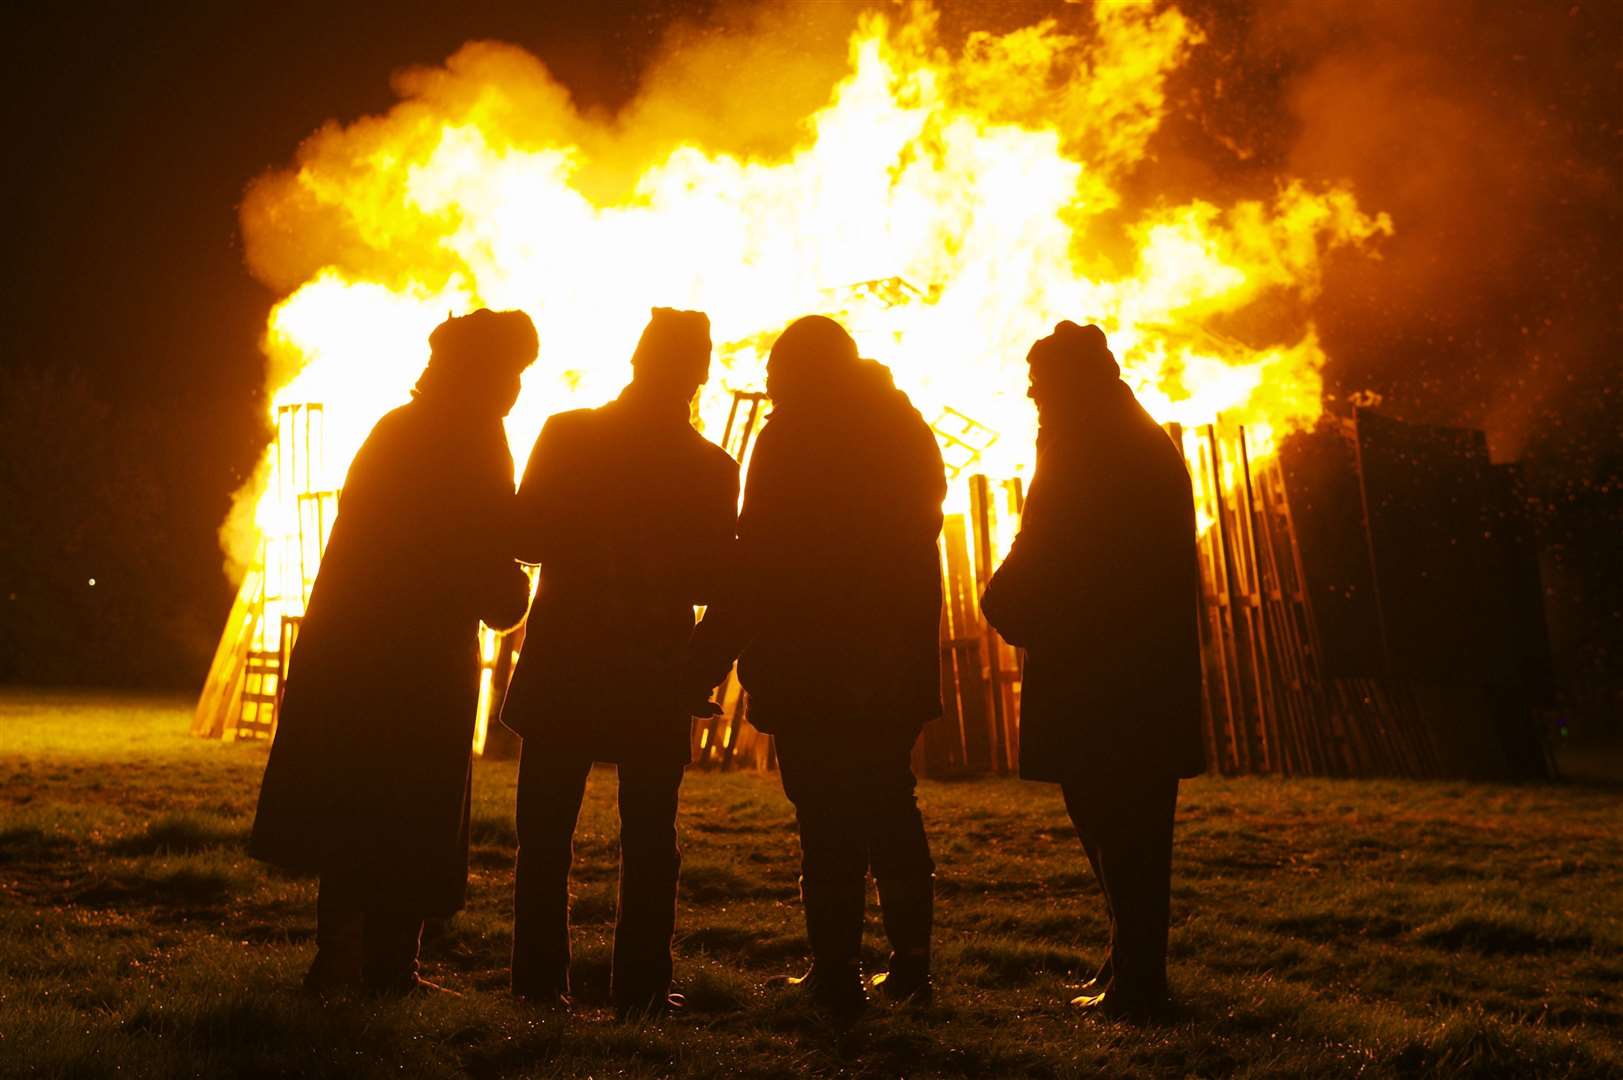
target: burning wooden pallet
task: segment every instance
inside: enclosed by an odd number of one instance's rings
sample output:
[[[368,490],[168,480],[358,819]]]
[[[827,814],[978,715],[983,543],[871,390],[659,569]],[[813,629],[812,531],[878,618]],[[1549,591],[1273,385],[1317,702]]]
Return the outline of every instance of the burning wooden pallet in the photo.
[[[1203,728],[1209,765],[1215,772],[1331,776],[1463,774],[1478,767],[1441,747],[1430,715],[1464,708],[1437,687],[1384,662],[1329,664],[1314,597],[1336,604],[1339,593],[1313,584],[1304,557],[1292,492],[1282,453],[1255,459],[1245,428],[1218,423],[1187,430],[1171,424],[1167,432],[1185,452],[1196,500],[1202,585],[1198,608],[1204,669]],[[940,638],[943,717],[927,727],[915,751],[915,768],[927,777],[1012,772],[1018,768],[1021,656],[991,629],[979,610],[979,596],[1017,533],[1025,492],[1020,478],[997,480],[973,470],[998,434],[964,414],[946,409],[934,424],[958,488],[945,517],[940,547],[944,602]],[[201,736],[265,739],[274,733],[284,675],[336,507],[337,491],[320,489],[323,413],[319,404],[280,408],[273,478],[283,515],[261,543],[259,563],[243,580],[196,710],[193,731]],[[1347,562],[1347,554],[1324,555],[1324,536],[1352,535],[1352,564],[1369,553],[1367,592],[1380,611],[1359,429],[1354,423],[1337,435],[1356,468],[1321,468],[1309,482],[1320,563]],[[694,760],[718,768],[774,768],[773,742],[747,723],[744,693],[733,674],[720,688],[720,715],[694,723]],[[475,751],[499,757],[516,753],[517,738],[493,721],[522,643],[522,628],[508,635],[480,629],[481,685],[475,728]],[[737,390],[721,442],[729,453],[745,464],[769,404],[764,394]],[[1331,622],[1338,658],[1347,652],[1347,620],[1339,609]],[[1325,528],[1325,502],[1344,513]],[[1381,649],[1389,652],[1388,633],[1381,621]]]
[[[325,410],[319,402],[279,406],[270,483],[275,494],[276,520],[263,523],[256,564],[245,574],[214,657],[192,723],[194,735],[240,739],[269,739],[274,735],[285,675],[302,616],[337,513],[338,490],[321,488],[325,450]]]

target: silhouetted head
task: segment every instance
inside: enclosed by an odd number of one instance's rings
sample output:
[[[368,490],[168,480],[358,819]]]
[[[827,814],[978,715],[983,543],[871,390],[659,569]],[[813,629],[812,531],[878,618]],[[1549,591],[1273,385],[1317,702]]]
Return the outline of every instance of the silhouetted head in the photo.
[[[708,316],[703,312],[654,307],[631,359],[634,384],[659,391],[686,403],[707,379],[712,346]]]
[[[767,368],[767,393],[776,404],[786,404],[811,399],[848,381],[857,368],[859,356],[856,344],[848,332],[835,320],[822,315],[812,315],[795,320],[779,336],[771,348]]]
[[[1120,370],[1102,330],[1095,325],[1082,326],[1067,320],[1057,324],[1052,334],[1036,341],[1028,352],[1029,380],[1028,393],[1040,410],[1049,405],[1100,396],[1119,380]]]
[[[450,317],[430,334],[431,357],[415,388],[416,395],[442,403],[455,404],[481,414],[503,417],[510,411],[520,394],[520,375],[538,355],[538,337],[529,315],[517,310],[498,312],[480,309],[462,317]]]

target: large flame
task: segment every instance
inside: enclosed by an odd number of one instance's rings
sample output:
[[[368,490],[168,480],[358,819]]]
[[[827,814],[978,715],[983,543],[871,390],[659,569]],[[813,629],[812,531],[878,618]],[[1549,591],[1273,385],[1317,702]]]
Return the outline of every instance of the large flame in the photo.
[[[1283,177],[1267,200],[1125,207],[1120,180],[1141,165],[1166,108],[1166,82],[1201,36],[1178,11],[1136,4],[1097,4],[1092,34],[1067,36],[1050,21],[1005,35],[973,34],[956,54],[941,47],[931,10],[862,17],[849,43],[849,70],[790,153],[757,160],[685,143],[662,147],[612,199],[582,180],[608,136],[574,112],[534,57],[506,44],[469,43],[443,67],[401,77],[402,102],[386,116],[323,129],[301,148],[296,168],[266,176],[250,193],[242,212],[249,250],[261,275],[291,290],[271,313],[267,335],[276,405],[316,401],[326,405],[325,487],[335,487],[372,423],[407,396],[427,357],[427,335],[448,314],[482,306],[526,309],[540,330],[541,352],[507,427],[520,462],[549,413],[611,399],[629,375],[628,355],[652,305],[698,308],[710,314],[717,357],[699,407],[706,433],[717,439],[734,390],[761,388],[765,348],[788,320],[809,312],[830,312],[848,323],[864,352],[886,363],[929,420],[952,408],[999,435],[975,468],[999,477],[1019,475],[1031,465],[1035,416],[1025,396],[1025,350],[1061,318],[1098,322],[1107,330],[1127,380],[1158,419],[1198,425],[1222,415],[1249,425],[1254,447],[1318,417],[1323,352],[1310,321],[1269,329],[1278,339],[1250,345],[1210,329],[1267,297],[1312,298],[1326,252],[1391,230],[1385,215],[1366,215],[1346,189],[1317,190]],[[285,530],[274,484],[261,472],[254,520],[261,535]],[[1129,257],[1106,258],[1094,237],[1105,224],[1132,243]],[[759,93],[758,108],[773,109],[769,87],[735,87],[730,93]]]

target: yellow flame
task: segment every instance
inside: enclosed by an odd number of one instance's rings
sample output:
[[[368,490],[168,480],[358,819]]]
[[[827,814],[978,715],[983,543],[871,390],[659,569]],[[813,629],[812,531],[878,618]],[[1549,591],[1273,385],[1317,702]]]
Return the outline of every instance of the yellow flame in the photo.
[[[1319,414],[1323,350],[1311,323],[1272,327],[1273,340],[1251,345],[1210,331],[1209,324],[1281,291],[1309,300],[1319,289],[1325,253],[1391,231],[1386,216],[1365,214],[1346,189],[1315,190],[1283,177],[1271,199],[1144,206],[1123,218],[1120,178],[1139,165],[1166,109],[1166,80],[1202,38],[1181,13],[1138,4],[1096,4],[1092,34],[1067,36],[1051,20],[1007,34],[974,33],[955,54],[940,45],[932,11],[918,6],[897,19],[864,15],[850,41],[848,71],[790,152],[765,160],[683,143],[661,149],[617,198],[605,199],[581,179],[606,136],[564,105],[541,65],[519,49],[494,43],[468,44],[441,68],[402,77],[403,102],[386,116],[323,129],[301,148],[296,168],[266,176],[245,201],[244,232],[258,272],[291,289],[272,312],[266,337],[276,404],[322,401],[329,421],[322,483],[334,488],[372,423],[407,396],[427,357],[426,335],[447,313],[482,306],[528,310],[540,330],[541,352],[507,427],[520,463],[546,415],[608,400],[625,383],[632,346],[653,304],[707,310],[718,350],[699,410],[706,432],[718,439],[733,389],[760,389],[770,339],[793,317],[819,310],[843,318],[866,354],[886,362],[928,419],[950,408],[999,433],[974,470],[1011,477],[1030,470],[1035,417],[1026,396],[1025,351],[1059,319],[1099,322],[1109,334],[1126,379],[1157,418],[1192,426],[1223,417],[1248,424],[1255,454]],[[288,528],[270,483],[255,519],[265,536]],[[1104,255],[1107,212],[1133,254],[1113,261]],[[760,109],[773,108],[768,88],[734,88],[761,95]]]

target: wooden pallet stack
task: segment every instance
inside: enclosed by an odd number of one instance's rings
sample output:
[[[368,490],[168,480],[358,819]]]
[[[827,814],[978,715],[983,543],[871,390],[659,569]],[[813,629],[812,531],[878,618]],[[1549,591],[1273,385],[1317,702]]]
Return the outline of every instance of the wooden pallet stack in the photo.
[[[1219,423],[1167,432],[1186,454],[1196,505],[1202,589],[1197,605],[1204,668],[1203,729],[1210,769],[1216,772],[1322,776],[1469,774],[1458,753],[1440,750],[1437,717],[1452,712],[1454,726],[1474,738],[1471,713],[1484,711],[1477,698],[1445,693],[1392,668],[1375,572],[1369,517],[1358,427],[1348,420],[1345,431],[1323,437],[1287,470],[1283,453],[1256,457],[1244,427]],[[915,751],[915,769],[928,777],[1017,771],[1022,658],[983,619],[978,600],[1017,532],[1025,494],[1020,479],[997,480],[974,470],[998,434],[962,414],[946,409],[934,424],[954,487],[940,540],[943,605],[940,635],[942,718],[928,726]],[[283,678],[336,509],[338,492],[320,488],[323,417],[319,404],[280,408],[272,480],[285,525],[267,535],[234,604],[194,716],[195,734],[236,739],[267,739],[274,733]],[[705,766],[775,768],[773,743],[747,723],[745,696],[733,675],[720,690],[721,714],[693,725],[694,760]],[[510,636],[481,631],[481,691],[476,722],[476,750],[497,757],[517,752],[517,740],[494,722],[522,640],[522,628]],[[745,464],[769,407],[765,394],[737,392],[722,440],[723,448]],[[1306,520],[1316,570],[1305,570],[1299,520]],[[1328,623],[1315,618],[1315,595],[1332,609]]]
[[[1410,747],[1386,736],[1372,742],[1371,727],[1383,728],[1391,700],[1370,698],[1371,708],[1350,709],[1351,699],[1325,682],[1317,623],[1308,593],[1291,505],[1277,457],[1254,462],[1245,429],[1214,424],[1187,432],[1172,428],[1170,433],[1186,450],[1202,529],[1198,546],[1202,565],[1201,631],[1205,678],[1204,724],[1209,766],[1216,772],[1332,776],[1420,773],[1407,759]]]
[[[1441,769],[1412,694],[1385,679],[1327,679],[1284,475],[1275,456],[1254,461],[1244,428],[1214,424],[1187,431],[1171,424],[1168,434],[1185,450],[1197,506],[1202,587],[1198,608],[1204,669],[1203,729],[1210,768],[1216,772],[1327,776],[1376,775],[1437,775]],[[1024,494],[1019,480],[997,483],[983,475],[969,475],[969,513],[948,514],[943,529],[942,720],[928,727],[914,757],[920,774],[934,776],[1014,772],[1018,767],[1021,660],[982,618],[977,600],[1017,529]]]
[[[255,564],[245,573],[194,713],[192,732],[200,736],[244,740],[268,740],[274,736],[286,671],[300,623],[337,512],[338,490],[324,487],[325,411],[320,403],[298,403],[278,407],[269,481],[275,502],[277,521],[261,537]]]

